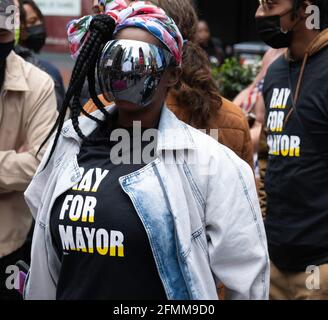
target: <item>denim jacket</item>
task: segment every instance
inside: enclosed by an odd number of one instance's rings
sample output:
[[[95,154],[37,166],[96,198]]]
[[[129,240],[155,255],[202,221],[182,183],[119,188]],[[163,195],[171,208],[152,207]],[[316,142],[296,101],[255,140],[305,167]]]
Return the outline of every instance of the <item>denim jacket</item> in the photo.
[[[159,274],[169,300],[218,300],[217,286],[222,283],[226,286],[227,299],[267,299],[269,288],[269,263],[265,231],[261,216],[252,169],[231,151],[210,137],[178,120],[165,106],[160,119],[156,159],[140,170],[120,178],[120,185],[130,198],[146,230]],[[58,197],[82,180],[77,158],[82,142],[74,130],[70,119],[64,126],[55,152],[46,168],[44,166],[49,154],[49,148],[32,182],[25,193],[25,198],[36,221],[31,256],[31,264],[25,287],[25,299],[56,299],[56,290],[61,264],[53,246],[50,230],[50,218],[52,206]],[[80,127],[85,135],[89,135],[95,130],[97,123],[85,117],[80,117]],[[92,114],[102,120],[103,114],[98,111]],[[116,107],[108,107],[110,113]]]

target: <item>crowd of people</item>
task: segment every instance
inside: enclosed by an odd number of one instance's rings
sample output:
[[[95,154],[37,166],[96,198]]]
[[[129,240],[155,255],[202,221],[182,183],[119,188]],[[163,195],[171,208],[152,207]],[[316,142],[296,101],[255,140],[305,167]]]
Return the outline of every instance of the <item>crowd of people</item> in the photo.
[[[211,36],[208,24],[199,18],[191,0],[94,0],[90,5],[91,14],[71,21],[67,27],[70,52],[75,61],[69,85],[65,90],[60,73],[56,67],[36,55],[44,46],[47,34],[42,13],[33,0],[0,0],[0,299],[53,300],[197,300],[240,299],[261,300],[328,299],[328,182],[325,173],[328,169],[328,124],[327,89],[328,69],[324,66],[328,58],[328,0],[261,0],[255,16],[259,37],[272,48],[263,57],[262,68],[254,82],[231,102],[222,96],[211,71],[211,66],[223,64],[226,54],[222,42]],[[319,28],[308,28],[308,5],[316,5],[321,13]],[[10,277],[11,266],[15,266],[21,271],[17,277]],[[250,113],[255,114],[252,125],[247,117]]]

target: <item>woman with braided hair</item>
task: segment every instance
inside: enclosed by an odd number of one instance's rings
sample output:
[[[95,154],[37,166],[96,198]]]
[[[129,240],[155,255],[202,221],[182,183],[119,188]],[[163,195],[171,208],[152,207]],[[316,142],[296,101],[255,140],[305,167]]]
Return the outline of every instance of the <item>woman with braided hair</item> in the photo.
[[[62,111],[52,132],[54,136],[41,165],[25,195],[36,222],[32,250],[31,266],[25,288],[25,299],[55,299],[66,300],[89,299],[137,299],[184,300],[217,299],[217,286],[222,282],[227,289],[227,299],[266,299],[268,294],[268,258],[265,237],[252,169],[232,152],[208,136],[179,121],[168,109],[165,104],[167,93],[178,81],[181,66],[183,38],[174,21],[161,9],[147,2],[139,1],[127,6],[121,1],[106,1],[106,13],[80,19],[68,26],[72,52],[77,59]],[[84,112],[79,102],[79,95],[86,77],[89,81],[90,94],[99,110],[91,114]],[[108,106],[102,105],[94,90],[95,72],[103,95],[115,104]],[[64,123],[65,113],[70,107],[70,120]]]

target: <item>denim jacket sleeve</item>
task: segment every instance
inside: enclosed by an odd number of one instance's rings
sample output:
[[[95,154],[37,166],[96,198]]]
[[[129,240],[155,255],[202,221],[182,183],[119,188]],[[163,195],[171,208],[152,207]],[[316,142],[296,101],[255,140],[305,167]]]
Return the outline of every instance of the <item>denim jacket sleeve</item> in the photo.
[[[52,137],[44,156],[32,181],[25,193],[25,199],[36,222],[35,225],[31,253],[31,266],[24,287],[24,300],[52,300],[56,299],[56,285],[49,269],[49,252],[46,243],[46,215],[47,210],[42,210],[44,197],[46,196],[50,199],[49,195],[52,192],[47,192],[47,188],[51,174],[55,171],[55,161],[56,152],[50,160],[48,165],[45,168],[53,143],[53,139]]]
[[[226,148],[222,147],[223,151],[230,161],[224,161],[224,170],[217,168],[221,161],[212,161],[213,170],[217,169],[217,174],[212,174],[209,179],[206,214],[206,228],[211,269],[218,283],[223,283],[226,289],[226,299],[246,299],[259,300],[268,299],[269,283],[269,262],[265,232],[258,200],[253,172],[247,164]]]
[[[49,162],[47,171],[45,170],[45,166],[48,160],[53,143],[54,138],[52,136],[49,143],[47,143],[47,147],[45,152],[39,165],[34,176],[33,177],[31,182],[26,190],[24,194],[25,200],[28,205],[31,212],[34,218],[37,219],[37,215],[41,202],[42,196],[50,174],[53,168],[53,157]]]

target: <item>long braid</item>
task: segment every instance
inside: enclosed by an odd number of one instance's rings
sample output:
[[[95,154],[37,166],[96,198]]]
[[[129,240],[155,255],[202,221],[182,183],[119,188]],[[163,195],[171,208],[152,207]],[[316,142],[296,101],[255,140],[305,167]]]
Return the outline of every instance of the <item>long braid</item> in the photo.
[[[74,129],[80,138],[85,141],[88,141],[88,139],[83,133],[79,126],[79,117],[81,109],[82,109],[81,106],[79,98],[80,97],[74,96],[71,109],[71,114],[72,124],[74,128]]]
[[[91,69],[89,73],[88,75],[88,79],[89,89],[90,96],[97,108],[102,111],[106,115],[106,119],[109,120],[110,115],[105,111],[105,107],[104,105],[98,97],[95,87],[95,73]]]
[[[98,57],[97,52],[92,56],[93,58],[91,62],[90,60],[90,67],[87,76],[89,93],[92,100],[98,109],[102,112],[106,119],[107,121],[110,116],[110,115],[105,109],[105,107],[98,97],[96,92],[95,83],[96,83],[95,76],[95,71]],[[100,124],[103,122],[99,120],[99,119],[91,115],[81,107],[81,113]],[[101,38],[97,40],[101,41]]]
[[[101,14],[94,17],[90,25],[90,33],[87,40],[83,46],[75,64],[67,92],[65,96],[61,110],[55,124],[46,138],[40,147],[38,153],[39,153],[56,130],[54,141],[50,153],[45,166],[47,166],[54,152],[59,139],[62,128],[64,123],[68,108],[71,110],[70,115],[74,129],[82,140],[86,140],[87,139],[79,128],[79,121],[78,119],[81,111],[83,112],[79,99],[81,94],[82,89],[88,74],[95,71],[96,62],[103,45],[112,38],[112,35],[115,28],[115,21],[110,16]],[[88,114],[85,115],[91,119],[98,122],[95,117]],[[91,86],[91,92],[95,91],[93,82]],[[106,112],[104,108],[99,108],[103,113]]]
[[[83,140],[87,142],[99,142],[108,141],[105,139],[92,139],[85,136],[81,130],[79,126],[79,116],[81,112],[86,116],[93,120],[99,124],[102,125],[104,122],[86,112],[82,106],[81,107],[80,98],[82,88],[79,87],[73,98],[73,101],[71,107],[71,114],[72,122],[73,126],[79,137]],[[95,49],[102,45],[102,42],[100,38],[96,38],[99,42],[93,47],[96,52],[91,54],[89,71],[88,72],[87,77],[90,96],[93,101],[99,110],[104,114],[105,118],[105,123],[109,122],[110,115],[105,109],[105,107],[98,97],[96,92],[95,85],[95,70],[97,62],[99,52]]]

